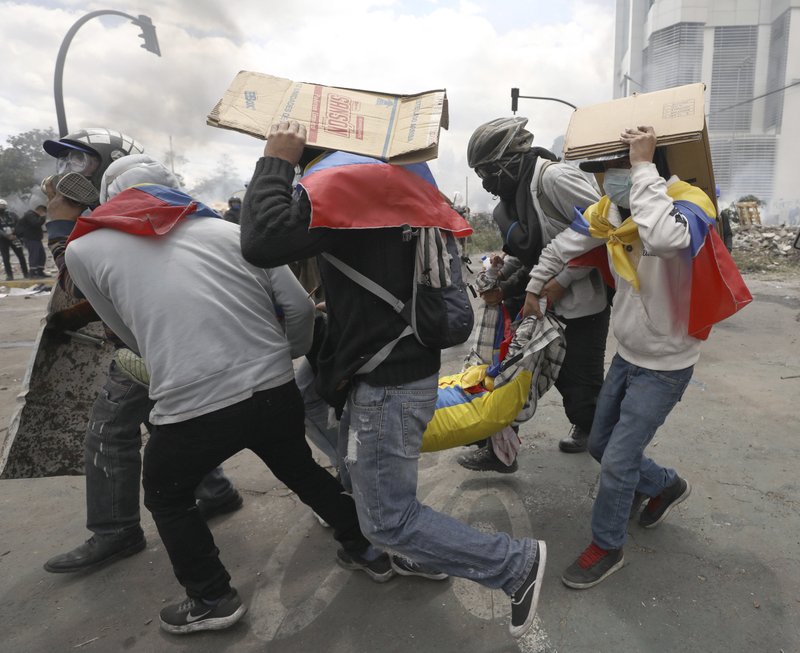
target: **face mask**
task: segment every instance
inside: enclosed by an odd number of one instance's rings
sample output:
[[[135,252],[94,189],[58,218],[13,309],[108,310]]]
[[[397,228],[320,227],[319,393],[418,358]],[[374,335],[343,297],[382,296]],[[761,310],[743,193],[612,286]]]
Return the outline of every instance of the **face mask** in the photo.
[[[492,195],[498,196],[502,199],[507,200],[513,199],[516,192],[521,166],[521,157],[516,156],[505,162],[499,161],[489,166],[481,167],[474,170],[481,180],[483,188]]]
[[[616,168],[612,168],[605,171],[603,182],[604,192],[614,204],[626,208],[630,208],[630,196],[632,181],[631,183],[630,169]]]

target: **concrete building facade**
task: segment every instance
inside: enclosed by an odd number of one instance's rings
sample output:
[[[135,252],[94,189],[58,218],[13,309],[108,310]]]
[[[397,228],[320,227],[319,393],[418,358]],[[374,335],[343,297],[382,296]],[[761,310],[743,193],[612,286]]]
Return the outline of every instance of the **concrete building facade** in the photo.
[[[720,202],[725,204],[744,195],[754,195],[767,203],[766,212],[774,221],[785,222],[795,215],[800,204],[800,183],[796,172],[800,165],[800,0],[617,0],[613,92],[614,98],[696,82],[706,83],[706,115],[716,180],[721,192]]]

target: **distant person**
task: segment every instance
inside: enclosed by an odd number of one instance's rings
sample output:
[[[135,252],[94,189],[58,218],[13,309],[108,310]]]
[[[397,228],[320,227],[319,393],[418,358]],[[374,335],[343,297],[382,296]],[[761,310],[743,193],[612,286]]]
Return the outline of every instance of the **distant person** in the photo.
[[[667,173],[662,150],[655,159],[657,138],[652,127],[642,126],[626,129],[619,138],[629,149],[628,155],[580,164],[586,171],[603,172],[604,197],[585,209],[570,229],[563,231],[546,246],[531,273],[523,314],[540,316],[539,301],[549,281],[562,271],[568,262],[592,252],[613,278],[616,289],[613,312],[613,331],[619,345],[601,389],[589,440],[589,453],[600,462],[600,479],[591,519],[592,542],[562,574],[562,583],[577,590],[595,586],[624,565],[623,546],[627,537],[627,524],[646,500],[637,522],[644,528],[657,527],[691,492],[691,484],[670,467],[663,467],[645,455],[645,450],[687,388],[700,353],[700,346],[714,323],[738,310],[751,299],[727,252],[708,243],[715,235],[715,206],[705,192]],[[741,288],[741,301],[732,302],[729,289]],[[720,257],[728,257],[724,266],[716,264]]]
[[[28,251],[28,258],[29,274],[31,278],[44,278],[49,276],[44,270],[46,259],[44,247],[42,242],[44,234],[43,227],[46,217],[46,205],[39,204],[33,209],[26,211],[17,223],[16,232]]]
[[[242,202],[241,198],[233,196],[228,199],[228,207],[223,216],[226,221],[239,225]]]
[[[28,278],[28,268],[24,252],[15,232],[18,219],[16,214],[8,210],[8,205],[5,199],[0,199],[0,254],[2,258],[6,276],[6,281],[10,281],[14,279],[13,271],[10,258],[10,249],[14,252],[18,259],[23,276]]]
[[[140,520],[142,424],[147,426],[152,405],[147,390],[132,379],[112,359],[101,389],[90,410],[84,446],[87,520],[86,527],[92,534],[90,538],[75,548],[48,559],[43,568],[52,573],[70,573],[94,570],[144,550],[146,543]],[[102,175],[113,162],[127,156],[140,154],[144,149],[137,141],[116,131],[100,128],[89,128],[43,144],[45,151],[58,159],[59,174],[74,172],[84,176],[99,192]],[[59,270],[58,283],[67,294],[77,299],[84,299],[64,265],[67,241],[79,217],[89,207],[70,200],[51,186],[47,212],[48,245]],[[207,518],[239,510],[243,503],[242,497],[220,468],[212,472],[198,485],[196,494],[198,509]],[[55,330],[74,330],[99,318],[85,301],[65,311],[48,317],[49,327]],[[108,328],[105,335],[117,349],[126,345]]]

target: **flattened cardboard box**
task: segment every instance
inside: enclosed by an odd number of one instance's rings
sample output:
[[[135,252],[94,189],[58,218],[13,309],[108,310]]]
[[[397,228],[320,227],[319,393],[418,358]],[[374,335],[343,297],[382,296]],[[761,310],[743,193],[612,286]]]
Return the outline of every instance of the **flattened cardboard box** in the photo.
[[[670,173],[701,188],[716,206],[716,189],[709,142],[705,121],[704,100],[705,84],[697,83],[654,92],[639,94],[578,109],[573,113],[565,139],[564,156],[566,160],[582,159],[627,152],[627,148],[618,137],[625,128],[648,125],[654,128],[659,146],[666,146],[667,162]]]
[[[208,117],[207,122],[211,126],[236,130],[265,140],[272,123],[286,120],[295,120],[307,126],[307,144],[325,149],[340,150],[372,157],[395,163],[405,163],[428,160],[437,157],[440,127],[448,127],[447,97],[444,90],[429,91],[413,95],[397,95],[299,82],[254,72],[240,71]]]

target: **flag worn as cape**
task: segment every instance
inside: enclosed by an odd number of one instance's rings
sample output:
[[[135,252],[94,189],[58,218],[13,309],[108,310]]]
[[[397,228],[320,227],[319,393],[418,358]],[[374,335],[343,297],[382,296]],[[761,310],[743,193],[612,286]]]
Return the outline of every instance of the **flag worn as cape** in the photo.
[[[426,163],[394,165],[376,159],[343,152],[334,152],[313,162],[305,171],[298,184],[308,195],[312,209],[310,228],[323,227],[345,229],[361,229],[409,226],[413,228],[436,227],[452,232],[457,237],[464,237],[473,233],[469,223],[451,207],[439,190]]]
[[[672,184],[667,188],[668,195],[673,199],[674,205],[687,220],[690,232],[690,249],[692,260],[692,274],[688,328],[688,334],[701,340],[707,339],[712,326],[739,311],[752,301],[752,297],[731,256],[714,227],[715,215],[713,204],[701,190],[685,182],[680,181]],[[591,266],[599,268],[604,279],[609,286],[614,287],[614,280],[609,267],[609,258],[612,253],[610,241],[607,246],[599,246],[569,262],[570,266]],[[605,195],[598,203],[583,211],[577,208],[571,228],[584,235],[597,237],[606,225],[597,227],[599,221],[591,219],[598,207],[604,207],[607,212],[608,201]],[[629,218],[617,229],[623,229]]]
[[[167,233],[186,217],[220,217],[217,213],[179,190],[154,184],[142,184],[124,190],[86,216],[79,218],[67,242],[69,242],[95,230],[103,228],[110,228],[141,236],[161,236]]]

